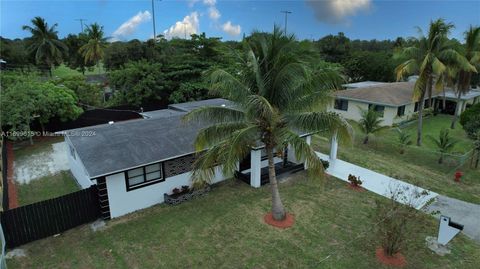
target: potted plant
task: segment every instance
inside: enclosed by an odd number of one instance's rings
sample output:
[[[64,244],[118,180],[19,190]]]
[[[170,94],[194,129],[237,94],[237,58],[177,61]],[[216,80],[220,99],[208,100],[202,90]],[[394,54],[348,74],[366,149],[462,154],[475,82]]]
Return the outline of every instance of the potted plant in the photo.
[[[182,185],[180,189],[179,188],[175,188],[173,189],[171,194],[164,193],[164,202],[167,204],[172,205],[176,205],[181,203],[192,199],[196,197],[202,196],[210,191],[210,185],[207,185],[201,188],[197,189],[193,189],[186,185]]]
[[[348,179],[350,187],[354,188],[355,189],[360,190],[363,182],[362,182],[359,176],[358,177],[351,174],[349,174]]]

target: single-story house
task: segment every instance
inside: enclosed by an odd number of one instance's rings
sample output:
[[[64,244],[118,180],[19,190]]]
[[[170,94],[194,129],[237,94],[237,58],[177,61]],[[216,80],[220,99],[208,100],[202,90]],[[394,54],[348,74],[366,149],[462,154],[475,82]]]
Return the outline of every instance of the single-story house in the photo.
[[[232,106],[232,103],[224,99],[211,99],[207,100],[171,105],[166,109],[141,113],[145,118],[64,131],[71,171],[79,185],[83,188],[87,188],[95,184],[97,185],[103,218],[107,219],[121,216],[134,211],[164,202],[164,193],[170,194],[174,188],[179,188],[184,185],[191,185],[190,181],[192,166],[197,153],[194,148],[194,141],[199,130],[207,126],[207,123],[197,122],[184,123],[181,118],[191,110],[204,106]],[[250,155],[245,160],[238,164],[237,174],[253,187],[260,187],[265,180],[267,162],[262,146],[252,148]],[[297,161],[290,149],[286,149],[283,158],[276,157],[277,168],[280,172],[294,169],[298,170],[304,168],[302,162]],[[220,166],[216,166],[217,171],[212,183],[221,182],[232,175],[222,175]],[[311,137],[304,134],[305,139],[309,142]]]
[[[414,81],[406,82],[398,82],[388,83],[367,81],[367,82],[344,84],[345,90],[335,91],[335,100],[329,105],[328,110],[333,111],[338,113],[347,119],[358,121],[361,119],[361,109],[366,110],[373,106],[375,110],[379,112],[383,120],[382,125],[389,126],[409,120],[418,112],[419,104],[418,100],[413,100]],[[457,97],[453,91],[447,90],[445,95],[446,99],[446,108],[442,107],[443,93],[435,93],[433,97],[442,112],[451,114],[455,113],[459,114],[465,110],[468,105],[474,104],[480,102],[480,90],[473,89],[466,94],[462,95],[458,105],[459,109],[456,110],[457,104]],[[429,104],[427,99],[423,104],[426,108]]]

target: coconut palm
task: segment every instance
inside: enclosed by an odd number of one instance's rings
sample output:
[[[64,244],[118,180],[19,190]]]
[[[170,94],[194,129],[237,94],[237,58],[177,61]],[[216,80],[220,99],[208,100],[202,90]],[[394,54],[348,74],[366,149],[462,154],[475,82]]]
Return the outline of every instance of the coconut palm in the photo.
[[[349,140],[351,132],[349,124],[336,113],[325,112],[324,108],[328,101],[332,90],[338,88],[342,82],[337,72],[330,70],[315,70],[309,67],[306,60],[293,53],[296,45],[294,36],[286,36],[276,26],[272,34],[262,33],[254,33],[251,37],[244,40],[245,53],[241,57],[241,70],[231,74],[219,68],[209,73],[211,91],[234,102],[234,107],[204,107],[196,109],[185,116],[185,121],[206,121],[213,124],[199,131],[195,143],[197,150],[207,149],[195,162],[192,177],[195,186],[201,185],[210,180],[214,173],[214,165],[222,164],[223,173],[231,174],[235,171],[238,162],[244,159],[250,152],[252,147],[264,146],[268,157],[268,167],[272,201],[272,215],[275,220],[283,220],[286,214],[278,189],[274,161],[274,156],[289,144],[294,150],[296,158],[305,160],[311,175],[322,176],[323,164],[313,149],[299,133],[314,133],[322,130],[332,135],[336,132],[341,140]]]
[[[66,52],[68,49],[62,42],[58,40],[57,32],[55,28],[58,26],[55,22],[54,26],[49,27],[48,23],[41,17],[36,17],[31,20],[32,26],[24,25],[21,29],[29,31],[32,35],[27,42],[27,49],[28,53],[34,55],[36,64],[48,67],[50,76],[52,75],[51,71],[54,65],[62,63],[62,53]]]
[[[85,64],[89,62],[94,62],[98,68],[100,60],[103,58],[104,53],[104,49],[106,48],[107,39],[104,35],[103,27],[96,23],[94,23],[86,27],[86,33],[88,38],[88,42],[79,49],[79,52],[83,55]]]
[[[359,122],[358,122],[362,130],[362,131],[365,135],[365,137],[363,141],[363,144],[367,144],[369,140],[369,136],[370,134],[374,134],[386,128],[385,126],[381,126],[382,121],[381,116],[379,112],[375,111],[375,106],[372,106],[368,109],[364,109],[360,108],[361,114],[361,118]]]
[[[417,146],[421,146],[422,142],[423,112],[425,98],[428,93],[429,103],[431,107],[433,85],[435,77],[438,77],[446,71],[446,64],[455,64],[458,68],[463,70],[474,71],[475,69],[462,55],[450,47],[451,44],[448,41],[448,34],[454,26],[450,23],[446,23],[443,19],[438,19],[430,23],[428,36],[424,36],[419,28],[420,38],[414,40],[415,46],[404,48],[401,53],[401,57],[405,57],[407,60],[395,68],[395,70],[398,81],[402,80],[404,76],[416,73],[420,75],[415,83],[413,98],[419,102],[417,136]],[[440,83],[444,80],[439,80],[436,82]]]
[[[406,146],[408,146],[412,144],[411,135],[403,130],[399,128],[397,128],[398,140],[400,144],[400,154],[404,154]]]
[[[449,131],[449,129],[448,129],[443,128],[440,132],[438,138],[428,135],[427,137],[435,144],[438,149],[440,153],[440,157],[438,161],[439,164],[443,163],[444,156],[445,154],[450,152],[458,142],[459,141],[454,139],[450,136]]]
[[[478,67],[480,66],[480,27],[476,27],[470,26],[469,30],[465,31],[465,47],[464,56],[469,63],[473,66]],[[451,127],[453,129],[455,128],[455,124],[458,118],[458,115],[460,111],[460,106],[459,106],[462,95],[467,93],[470,89],[470,85],[472,74],[478,72],[475,70],[470,70],[458,69],[458,75],[456,91],[457,97],[457,106],[456,111],[452,120]]]

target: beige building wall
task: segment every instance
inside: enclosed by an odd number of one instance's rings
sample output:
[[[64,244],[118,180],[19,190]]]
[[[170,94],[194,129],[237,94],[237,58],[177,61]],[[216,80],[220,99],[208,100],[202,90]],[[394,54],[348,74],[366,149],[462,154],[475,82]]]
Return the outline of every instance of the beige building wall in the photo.
[[[348,100],[348,110],[346,111],[335,109],[334,108],[334,100],[330,105],[328,110],[334,112],[338,113],[346,119],[354,120],[355,121],[359,121],[361,118],[361,109],[368,109],[368,104],[366,103]]]
[[[402,117],[398,117],[397,114],[398,108],[391,106],[385,106],[384,114],[382,118],[382,126],[390,126],[407,120],[411,118],[416,112],[414,112],[414,107],[416,106],[412,103],[405,106],[405,113]],[[357,121],[361,120],[361,109],[368,109],[369,104],[367,103],[356,101],[348,100],[348,110],[346,111],[342,110],[334,109],[334,102],[328,107],[328,111],[335,112],[339,114],[346,119]]]

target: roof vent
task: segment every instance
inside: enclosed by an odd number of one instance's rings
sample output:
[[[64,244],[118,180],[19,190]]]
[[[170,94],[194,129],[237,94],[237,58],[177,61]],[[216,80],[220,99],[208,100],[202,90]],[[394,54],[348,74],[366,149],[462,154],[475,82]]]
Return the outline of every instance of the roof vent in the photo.
[[[108,124],[110,124],[110,125],[115,123],[113,122],[115,121],[109,121]]]

